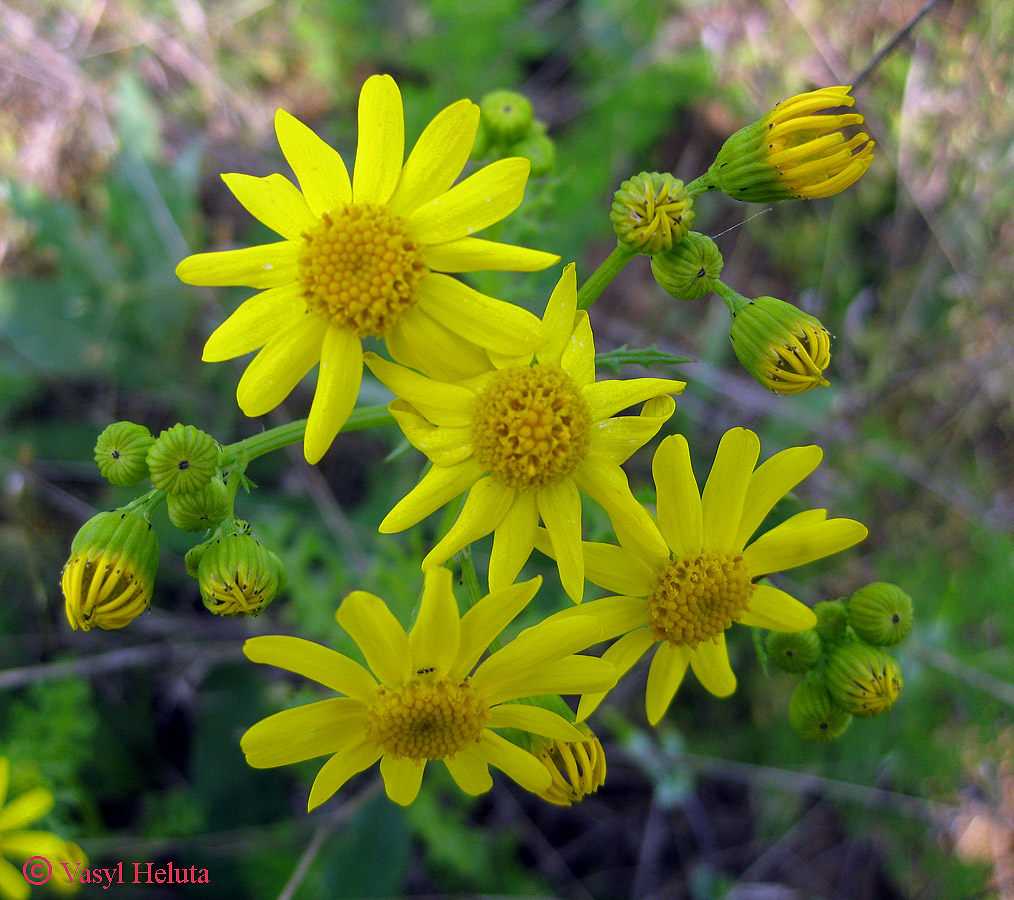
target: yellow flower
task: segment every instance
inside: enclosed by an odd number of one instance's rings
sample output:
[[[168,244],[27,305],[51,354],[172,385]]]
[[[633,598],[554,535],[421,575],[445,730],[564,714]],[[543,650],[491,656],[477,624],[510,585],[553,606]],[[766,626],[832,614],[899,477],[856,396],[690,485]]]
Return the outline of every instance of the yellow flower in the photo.
[[[583,740],[583,734],[559,715],[541,707],[507,702],[524,697],[607,689],[616,681],[612,666],[594,657],[572,655],[600,639],[601,627],[590,618],[530,627],[475,667],[487,647],[531,600],[541,583],[539,578],[490,593],[461,617],[454,597],[450,570],[439,568],[428,571],[415,627],[407,634],[381,598],[362,591],[352,592],[341,605],[335,617],[360,648],[372,673],[352,659],[319,645],[295,637],[265,636],[247,640],[243,650],[252,661],[270,664],[310,678],[344,695],[275,714],[249,728],[240,742],[250,766],[266,769],[330,754],[312,785],[307,808],[312,810],[333,795],[349,778],[378,761],[388,797],[403,806],[415,800],[427,761],[442,759],[459,787],[472,796],[487,791],[492,783],[488,768],[491,764],[534,793],[547,792],[553,779],[538,758],[499,735],[495,729],[514,728],[556,740]]]
[[[816,446],[791,448],[777,454],[755,470],[760,448],[756,434],[738,427],[725,433],[702,495],[698,490],[686,439],[678,435],[663,439],[652,462],[657,494],[657,529],[668,549],[665,554],[643,552],[647,539],[634,544],[619,533],[620,546],[584,543],[587,578],[617,595],[582,605],[579,612],[599,617],[606,639],[622,635],[602,656],[615,664],[620,677],[652,647],[656,647],[647,680],[646,707],[648,720],[654,725],[664,715],[689,665],[707,690],[718,697],[731,694],[737,685],[726,651],[725,631],[734,623],[791,633],[814,627],[817,618],[809,608],[775,586],[753,583],[761,576],[816,560],[854,545],[868,534],[862,523],[847,519],[827,519],[826,510],[810,510],[797,514],[749,543],[752,536],[779,499],[818,467],[823,452]],[[582,696],[577,719],[586,718],[605,694]],[[538,548],[551,554],[551,542],[540,533]],[[565,610],[546,621],[567,618],[574,610]]]
[[[600,741],[583,721],[576,726],[583,734],[583,741],[539,741],[540,746],[531,751],[546,766],[552,777],[552,786],[540,794],[541,798],[557,806],[569,806],[596,791],[604,784],[606,775],[606,757]]]
[[[488,371],[459,383],[440,383],[368,354],[365,363],[398,398],[389,407],[409,441],[431,459],[433,467],[384,519],[379,529],[385,533],[403,531],[467,490],[468,495],[457,521],[423,561],[424,570],[441,564],[469,543],[494,532],[488,579],[492,590],[513,583],[533,549],[540,517],[548,530],[565,590],[578,603],[584,590],[584,563],[581,552],[581,490],[600,504],[609,515],[615,529],[649,541],[645,552],[662,552],[665,546],[651,532],[650,517],[633,497],[621,464],[655,435],[676,408],[670,395],[682,392],[685,382],[654,378],[595,382],[594,343],[586,311],[576,312],[576,280],[574,264],[567,266],[549,301],[543,321],[549,341],[532,357],[496,357]],[[640,416],[616,416],[617,412],[647,400]]]
[[[855,113],[816,115],[820,111],[854,104],[850,86],[834,86],[800,94],[775,105],[764,118],[738,131],[726,141],[705,177],[710,187],[717,187],[735,199],[754,202],[771,202],[792,197],[810,199],[829,197],[852,185],[872,163],[874,142],[864,133],[858,133],[847,140],[840,129],[863,123],[863,115]]]
[[[250,213],[285,239],[273,244],[186,257],[176,269],[181,281],[197,285],[241,285],[264,290],[243,303],[209,338],[202,357],[209,362],[230,359],[260,348],[239,382],[236,399],[247,416],[262,415],[278,405],[317,362],[321,364],[304,440],[305,458],[315,463],[326,451],[355,405],[362,374],[362,339],[382,337],[395,360],[441,377],[468,374],[486,364],[486,348],[509,353],[530,352],[543,341],[538,320],[524,309],[487,297],[446,274],[482,269],[536,271],[559,261],[555,255],[474,238],[474,234],[509,215],[521,202],[531,163],[512,157],[495,162],[452,187],[468,159],[477,128],[479,108],[468,99],[452,104],[434,118],[404,161],[404,120],[400,91],[391,76],[369,77],[360,94],[358,147],[352,179],[340,155],[294,117],[279,109],[274,122],[279,143],[301,187],[277,173],[262,179],[238,173],[222,176],[229,188]]]
[[[50,885],[63,889],[72,888],[72,883],[59,863],[69,861],[72,876],[78,866],[85,864],[83,855],[78,847],[49,832],[24,829],[46,815],[54,805],[53,793],[43,788],[35,788],[6,803],[9,781],[10,768],[8,759],[0,756],[0,896],[9,900],[26,900],[32,892],[20,865],[27,861],[32,861],[31,873],[43,879],[47,870],[51,872]],[[17,860],[17,867],[7,860]],[[44,859],[33,860],[36,856]]]

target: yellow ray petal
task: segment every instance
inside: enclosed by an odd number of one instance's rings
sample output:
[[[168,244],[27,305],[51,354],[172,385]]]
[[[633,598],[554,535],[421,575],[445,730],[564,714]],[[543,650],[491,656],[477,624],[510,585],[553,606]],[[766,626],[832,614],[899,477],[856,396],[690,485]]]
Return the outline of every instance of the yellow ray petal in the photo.
[[[744,428],[734,428],[727,431],[721,440],[712,468],[702,494],[704,547],[718,554],[725,554],[734,549],[733,543],[738,532],[748,485],[760,451],[760,444],[756,434]]]
[[[279,635],[265,635],[248,639],[243,646],[244,653],[252,662],[271,665],[301,675],[364,704],[370,704],[375,700],[377,683],[370,673],[357,662],[324,646],[298,637]]]
[[[579,606],[567,607],[543,621],[550,622],[587,615],[594,617],[601,627],[601,640],[609,640],[646,626],[648,622],[648,612],[646,600],[643,596],[633,596],[620,595],[601,598]]]
[[[483,476],[482,470],[472,457],[460,463],[448,466],[433,466],[423,477],[415,488],[400,501],[382,521],[378,531],[385,534],[398,532],[412,526],[476,484]]]
[[[693,472],[688,442],[682,435],[674,435],[664,439],[658,446],[652,464],[653,477],[656,488],[658,525],[675,558],[689,558],[700,552],[703,546],[703,515],[699,488]]]
[[[237,387],[237,402],[247,416],[257,416],[268,412],[280,403],[319,360],[321,349],[328,326],[322,319],[309,313],[292,322],[255,356],[245,371]]]
[[[657,378],[638,378],[634,379],[616,379],[598,382],[585,387],[582,393],[591,408],[593,421],[599,421],[614,416],[619,412],[649,399],[669,394],[680,394],[686,386],[686,382]]]
[[[489,728],[513,728],[562,741],[581,741],[585,739],[585,735],[568,722],[561,715],[544,708],[523,704],[503,703],[490,710]]]
[[[308,801],[308,811],[312,810],[330,798],[349,778],[373,765],[382,755],[382,749],[374,747],[372,741],[365,740],[338,753],[326,762],[317,775],[312,785]]]
[[[432,549],[423,560],[423,570],[437,565],[441,565],[466,545],[488,534],[497,528],[503,520],[514,499],[515,493],[513,489],[505,487],[489,477],[481,479],[471,487],[460,514],[445,536]]]
[[[541,576],[528,581],[493,590],[479,601],[462,616],[460,626],[460,643],[457,657],[451,670],[457,677],[464,677],[472,671],[481,656],[509,623],[531,602],[542,582]]]
[[[623,464],[638,450],[655,437],[663,425],[670,419],[676,408],[675,402],[671,396],[666,395],[646,401],[639,416],[620,416],[609,418],[595,424],[592,429],[590,451],[617,464]]]
[[[602,658],[613,665],[617,679],[622,678],[656,641],[649,628],[638,628],[619,638],[604,652]],[[585,692],[581,698],[577,712],[577,721],[584,721],[598,706],[609,691]]]
[[[559,484],[548,486],[538,491],[536,498],[537,506],[553,546],[553,557],[557,562],[562,584],[568,595],[576,603],[580,603],[583,597],[584,585],[584,559],[581,546],[581,501],[577,486],[571,478]]]
[[[818,447],[812,445],[787,449],[770,458],[755,470],[751,477],[738,532],[734,541],[734,548],[744,547],[770,511],[781,498],[816,469],[822,459],[823,451]]]
[[[52,808],[55,802],[53,794],[44,788],[38,787],[30,790],[13,798],[0,813],[0,833],[7,832],[22,828],[35,822],[47,814]]]
[[[816,617],[812,610],[787,593],[770,585],[756,585],[752,594],[748,610],[738,619],[742,624],[782,632],[795,632],[805,630],[816,626]]]
[[[789,526],[788,522],[764,534],[751,544],[743,553],[743,560],[752,577],[792,568],[830,555],[852,546],[865,538],[868,533],[867,528],[857,521],[841,518],[814,523]]]
[[[448,569],[440,567],[426,572],[422,599],[416,620],[409,636],[409,642],[412,649],[413,665],[417,668],[434,669],[437,679],[448,675],[458,653],[460,638],[460,613],[452,590],[452,572]]]
[[[479,116],[478,106],[469,100],[463,99],[445,108],[427,125],[405,162],[398,184],[388,203],[390,210],[396,215],[404,217],[410,215],[414,210],[448,190],[460,174],[468,160],[475,138]]]
[[[502,771],[525,789],[537,794],[543,793],[550,787],[552,780],[549,771],[534,755],[510,742],[490,730],[485,730],[479,744],[469,749],[469,755],[473,755]]]
[[[334,698],[279,712],[256,723],[242,737],[240,743],[248,764],[255,768],[273,768],[339,752],[363,739],[368,709],[359,701],[346,698]]]
[[[474,391],[458,385],[445,383],[428,378],[403,366],[385,360],[373,353],[364,355],[364,362],[378,379],[399,398],[408,402],[435,425],[458,427],[471,425],[477,396]]]
[[[473,796],[481,794],[491,789],[492,782],[487,763],[472,753],[467,748],[451,757],[445,758],[444,762],[458,786],[465,793]]]
[[[223,181],[244,207],[259,221],[288,240],[296,242],[319,221],[310,209],[301,193],[288,179],[277,173],[262,178],[238,173],[222,174]]]
[[[691,655],[686,647],[673,647],[665,641],[661,641],[653,657],[648,674],[645,699],[647,719],[652,726],[657,725],[667,710],[685,674]]]
[[[286,111],[278,109],[275,116],[275,130],[281,148],[300,185],[305,200],[312,213],[318,217],[351,201],[352,193],[348,171],[341,155],[308,127]]]
[[[570,375],[579,388],[583,389],[595,382],[595,346],[588,312],[580,309],[576,314],[573,334],[563,350],[560,363],[562,368]]]
[[[0,855],[0,894],[9,900],[29,900],[31,889],[20,868],[16,868]]]
[[[53,880],[48,883],[55,888],[56,882],[61,882],[63,887],[68,885],[67,875],[62,869],[61,863],[67,859],[63,854],[68,843],[54,833],[38,830],[21,830],[4,833],[3,851],[8,857],[20,860],[35,856],[45,857],[52,867]],[[70,865],[70,870],[74,875],[74,866]],[[9,897],[0,891],[0,896]]]
[[[397,328],[386,337],[385,342],[389,353],[396,362],[419,371],[428,376],[444,382],[458,382],[488,370],[490,365],[490,359],[485,350],[439,324],[416,305],[404,314]]]
[[[547,343],[537,351],[537,360],[543,364],[560,365],[564,351],[571,339],[574,330],[577,305],[576,265],[570,262],[565,268],[547,303],[542,320],[547,339]]]
[[[539,518],[535,495],[527,492],[519,492],[499,527],[495,531],[488,572],[489,589],[495,590],[512,584],[529,558],[534,547]]]
[[[408,806],[415,800],[418,794],[425,768],[425,760],[416,760],[406,757],[396,758],[388,753],[381,758],[380,769],[388,798],[401,806]]]
[[[412,235],[425,244],[440,244],[473,235],[488,226],[505,218],[517,208],[522,199],[530,168],[529,160],[518,158],[507,158],[495,162],[483,168],[446,192],[420,207],[406,217],[406,225]]]
[[[531,272],[540,271],[559,262],[560,256],[542,251],[476,238],[463,238],[447,243],[425,246],[424,255],[427,266],[434,271],[456,273],[479,271],[502,271]]]
[[[383,684],[393,686],[401,685],[411,677],[412,662],[409,640],[401,625],[382,599],[365,591],[353,591],[342,602],[336,614],[336,620],[348,633],[359,647],[372,671]]]
[[[402,400],[393,400],[387,408],[398,424],[407,440],[438,466],[451,466],[466,460],[472,456],[472,432],[470,426],[451,427],[434,425],[421,415],[408,403]]]
[[[362,347],[360,339],[346,329],[330,327],[326,331],[321,352],[317,384],[308,418],[304,439],[304,456],[312,464],[320,460],[346,422],[357,401],[362,375]]]
[[[358,112],[358,141],[352,183],[352,200],[356,203],[386,204],[394,191],[400,176],[404,159],[404,116],[400,92],[393,78],[387,75],[375,75],[367,79],[360,94]]]
[[[616,683],[616,670],[607,660],[585,655],[575,655],[547,663],[536,671],[512,673],[510,682],[498,683],[495,696],[504,700],[550,694],[575,695],[609,691]]]
[[[636,597],[645,597],[653,588],[658,576],[647,563],[635,554],[621,547],[600,543],[584,542],[583,547],[585,558],[585,570],[586,578],[593,583],[615,593]]]
[[[736,689],[736,678],[730,666],[724,632],[713,641],[707,640],[699,644],[690,654],[690,665],[700,682],[709,692],[718,697],[730,696]]]
[[[432,272],[420,282],[418,289],[418,301],[422,309],[434,320],[452,332],[485,348],[490,348],[507,355],[533,353],[545,340],[545,333],[541,322],[531,313],[521,307],[489,297],[446,275]]]
[[[292,321],[306,314],[307,308],[299,286],[295,281],[266,290],[247,299],[214,331],[205,344],[202,356],[204,362],[217,362],[230,359],[260,348],[267,343]]]
[[[176,276],[185,283],[198,286],[244,286],[261,289],[283,285],[296,280],[299,243],[291,241],[283,241],[246,248],[190,255],[182,260],[176,268]]]
[[[618,539],[624,547],[640,556],[653,570],[658,571],[669,561],[669,550],[652,516],[632,495],[626,475],[619,466],[593,453],[589,454],[572,478],[579,488],[591,497],[605,509]]]
[[[0,756],[0,809],[2,809],[6,800],[9,785],[10,765],[9,761],[6,757]]]

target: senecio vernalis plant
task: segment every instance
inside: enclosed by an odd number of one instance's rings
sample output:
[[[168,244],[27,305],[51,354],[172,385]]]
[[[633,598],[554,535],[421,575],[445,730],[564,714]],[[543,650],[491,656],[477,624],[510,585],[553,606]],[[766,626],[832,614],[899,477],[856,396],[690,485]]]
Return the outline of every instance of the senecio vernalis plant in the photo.
[[[236,514],[235,502],[252,459],[300,440],[308,462],[320,461],[340,431],[394,422],[432,465],[378,525],[380,533],[402,532],[462,497],[450,526],[420,561],[425,582],[414,623],[406,632],[382,598],[357,589],[340,602],[335,619],[360,649],[363,663],[297,636],[263,635],[245,642],[247,658],[313,679],[337,695],[254,722],[240,742],[251,767],[271,767],[326,757],[309,793],[309,809],[326,801],[351,777],[378,762],[388,796],[399,805],[414,802],[427,764],[440,760],[467,795],[490,789],[490,765],[549,802],[567,806],[599,788],[607,774],[602,745],[585,721],[619,680],[647,653],[646,716],[653,725],[662,719],[688,669],[716,697],[736,690],[725,635],[734,625],[770,630],[764,661],[804,676],[789,717],[800,736],[821,740],[838,735],[851,718],[887,711],[902,686],[897,664],[882,650],[911,624],[911,606],[893,586],[867,586],[836,624],[770,583],[766,576],[848,549],[867,536],[862,523],[809,509],[757,534],[777,502],[818,467],[823,453],[817,446],[789,448],[761,462],[760,440],[744,427],[727,431],[702,490],[684,436],[665,436],[654,455],[655,504],[646,507],[634,497],[621,465],[656,436],[674,413],[685,381],[657,377],[598,379],[590,305],[621,268],[639,254],[648,256],[657,282],[678,301],[693,301],[714,290],[730,307],[733,350],[750,374],[771,391],[790,395],[829,384],[830,334],[816,318],[775,297],[747,298],[721,282],[722,256],[713,240],[693,230],[695,197],[711,189],[750,203],[828,197],[852,185],[871,163],[873,143],[865,134],[845,135],[863,116],[832,111],[854,104],[848,87],[823,88],[794,97],[730,137],[707,172],[687,184],[670,174],[640,173],[619,186],[610,214],[618,246],[583,285],[572,262],[565,265],[541,317],[470,287],[458,275],[480,270],[535,272],[561,262],[555,254],[478,237],[519,207],[529,176],[552,169],[554,146],[525,98],[508,91],[450,104],[427,125],[406,159],[402,95],[391,76],[369,77],[358,100],[358,142],[351,176],[340,154],[281,109],[274,120],[279,144],[297,179],[226,174],[223,180],[248,211],[282,238],[264,245],[188,256],[176,270],[186,284],[256,289],[208,338],[202,358],[213,363],[257,351],[238,382],[237,403],[251,417],[272,411],[316,365],[316,388],[307,418],[225,446],[193,425],[178,424],[154,437],[142,424],[115,422],[99,437],[95,456],[102,473],[116,485],[153,485],[132,503],[88,521],[76,538],[61,581],[71,628],[121,628],[149,607],[159,557],[149,517],[164,502],[175,527],[204,535],[186,557],[207,609],[219,615],[258,615],[285,585],[282,563]],[[571,605],[501,643],[501,634],[535,597],[542,580],[516,581],[535,549],[554,560]],[[584,497],[603,507],[616,540],[587,542],[581,527]],[[387,408],[356,407],[364,366],[396,396]],[[470,543],[493,534],[485,590],[467,552]],[[648,364],[682,361],[653,351],[628,351],[623,359]],[[611,594],[582,605],[586,580]],[[449,561],[460,564],[464,591],[455,592]],[[458,181],[470,158],[484,163]],[[579,697],[575,714],[559,695]],[[600,657],[584,651],[609,641]]]

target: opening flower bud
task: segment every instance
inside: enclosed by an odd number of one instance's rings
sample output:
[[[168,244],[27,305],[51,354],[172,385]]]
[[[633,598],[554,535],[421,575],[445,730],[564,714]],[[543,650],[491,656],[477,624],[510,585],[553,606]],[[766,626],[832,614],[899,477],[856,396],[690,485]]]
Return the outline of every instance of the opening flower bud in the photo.
[[[157,539],[148,521],[142,516],[131,512],[114,511],[100,513],[84,524],[75,537],[71,547],[71,555],[62,572],[61,583],[67,617],[72,628],[87,631],[94,627],[109,630],[123,627],[147,609],[151,599],[159,559]]]
[[[857,717],[871,717],[882,714],[892,707],[898,696],[903,684],[900,668],[895,659],[879,647],[870,645],[858,640],[852,640],[833,648],[829,655],[825,673],[828,689],[835,703]]]
[[[871,644],[889,646],[901,642],[910,631],[914,620],[913,604],[911,598],[897,586],[889,583],[877,582],[867,585],[854,593],[849,601],[847,609],[849,622],[856,633],[865,641]]]
[[[834,703],[825,683],[818,677],[808,676],[797,685],[791,696],[789,706],[789,722],[796,734],[803,739],[815,742],[825,742],[833,740],[842,735],[852,721],[852,714]]]
[[[816,631],[810,630],[791,633],[769,631],[765,644],[765,648],[769,658],[776,667],[788,673],[801,673],[813,669],[822,657],[822,646]]]
[[[661,251],[651,257],[651,269],[658,284],[676,300],[696,300],[713,290],[716,281],[721,274],[723,266],[723,258],[714,241],[705,235],[691,231],[686,234],[683,240],[668,250]]]
[[[610,218],[619,243],[632,251],[650,255],[669,250],[685,238],[695,215],[690,197],[682,181],[669,174],[643,172],[622,183],[614,195]]]
[[[99,436],[94,449],[94,457],[102,476],[116,486],[132,487],[140,484],[149,474],[146,460],[147,454],[154,440],[148,428],[142,425],[127,421],[120,421],[108,425]]]
[[[217,538],[205,545],[205,549],[199,558],[197,569],[198,581],[204,605],[213,613],[224,616],[257,615],[272,601],[285,582],[284,570],[280,559],[249,533],[237,533]]]
[[[604,783],[606,775],[606,759],[601,743],[588,726],[579,722],[575,727],[588,737],[581,742],[557,740],[532,749],[534,754],[546,767],[553,778],[550,787],[538,795],[544,800],[558,806],[569,806],[596,791]]]
[[[221,447],[210,435],[192,425],[177,424],[162,432],[148,451],[147,463],[153,485],[168,495],[196,492],[209,484],[216,473]]]

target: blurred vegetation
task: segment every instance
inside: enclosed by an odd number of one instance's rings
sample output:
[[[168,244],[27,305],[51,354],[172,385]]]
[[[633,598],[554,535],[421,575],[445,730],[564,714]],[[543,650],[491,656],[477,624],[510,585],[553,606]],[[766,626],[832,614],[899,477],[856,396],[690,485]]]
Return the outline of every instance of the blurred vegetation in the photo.
[[[0,5],[0,603],[0,752],[12,758],[12,792],[45,783],[59,802],[44,824],[81,843],[95,864],[158,860],[209,868],[217,897],[391,897],[409,894],[683,898],[1014,898],[1014,655],[1014,452],[1014,223],[1014,9],[999,0],[936,3],[883,59],[877,55],[919,13],[920,2],[842,5],[820,0],[536,0],[353,2],[15,0]],[[688,680],[659,730],[643,722],[643,681],[632,675],[593,722],[605,742],[611,772],[604,790],[570,810],[548,808],[503,782],[477,801],[429,775],[417,805],[403,812],[366,776],[312,816],[303,810],[315,763],[261,772],[246,767],[237,737],[260,717],[315,696],[307,686],[241,659],[246,636],[284,630],[349,651],[332,620],[338,601],[353,587],[378,592],[406,621],[421,585],[418,561],[441,522],[377,542],[376,525],[423,468],[417,453],[381,462],[401,441],[394,429],[342,436],[315,470],[294,451],[257,461],[249,473],[259,488],[239,509],[286,564],[290,587],[259,621],[211,620],[183,570],[184,538],[156,516],[163,557],[153,611],[120,634],[68,631],[57,578],[78,525],[131,496],[101,482],[90,460],[95,436],[109,421],[128,417],[153,429],[189,421],[228,442],[260,430],[234,404],[240,364],[200,365],[202,341],[245,293],[188,289],[172,273],[186,253],[257,242],[267,235],[225,191],[218,173],[285,171],[270,125],[279,105],[306,121],[352,159],[358,87],[371,72],[393,73],[404,93],[409,141],[448,102],[506,86],[526,92],[557,144],[557,172],[530,184],[524,206],[494,236],[558,252],[586,277],[612,247],[607,208],[618,182],[644,168],[692,178],[707,166],[724,137],[782,97],[820,85],[850,83],[876,61],[854,92],[879,150],[858,186],[830,200],[755,208],[702,196],[695,226],[714,236],[727,260],[724,279],[745,294],[781,296],[820,316],[834,334],[831,388],[788,399],[768,395],[737,367],[727,339],[727,312],[714,295],[691,305],[669,301],[636,259],[592,308],[598,350],[655,345],[696,360],[679,371],[691,383],[668,430],[687,434],[703,474],[724,429],[743,424],[761,433],[764,457],[795,443],[820,443],[826,462],[777,512],[784,518],[794,502],[863,520],[872,534],[855,552],[781,576],[778,583],[812,604],[877,580],[898,582],[916,601],[916,629],[899,653],[906,688],[890,715],[856,723],[837,744],[807,746],[786,725],[791,678],[763,671],[745,627],[729,642],[741,689],[720,702]],[[474,284],[540,311],[559,270],[528,276],[484,274]],[[265,419],[272,425],[306,414],[312,382]],[[208,896],[199,886],[162,893],[123,884],[118,896]],[[647,450],[629,468],[639,491],[649,485]],[[533,559],[549,586],[546,608],[560,605],[552,569]],[[381,388],[365,384],[365,402],[383,402]]]

